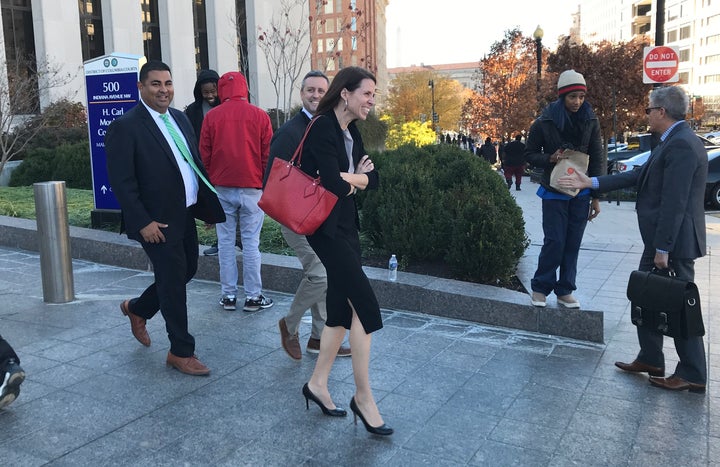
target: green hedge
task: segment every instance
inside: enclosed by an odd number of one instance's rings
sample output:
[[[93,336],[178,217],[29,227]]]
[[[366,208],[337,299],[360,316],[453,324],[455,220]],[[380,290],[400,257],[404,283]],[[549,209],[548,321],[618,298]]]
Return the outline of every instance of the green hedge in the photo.
[[[363,231],[378,249],[397,254],[402,264],[414,261],[445,261],[460,278],[482,282],[510,279],[514,274],[517,264],[529,244],[525,231],[522,212],[508,191],[504,180],[484,161],[466,151],[447,145],[421,147],[407,146],[371,156],[380,175],[380,187],[377,193],[366,194],[362,200]]]
[[[68,188],[92,189],[92,179],[90,163],[89,147],[87,141],[70,144],[63,144],[53,149],[43,148],[37,148],[27,152],[25,159],[11,174],[9,186],[27,186],[37,182],[52,181],[65,181]]]

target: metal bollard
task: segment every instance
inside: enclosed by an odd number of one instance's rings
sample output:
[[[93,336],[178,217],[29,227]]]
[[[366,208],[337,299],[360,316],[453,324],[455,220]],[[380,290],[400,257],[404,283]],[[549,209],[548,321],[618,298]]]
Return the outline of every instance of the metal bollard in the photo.
[[[44,301],[50,303],[65,303],[74,300],[74,288],[66,196],[65,181],[38,182],[33,185],[34,191],[35,205]]]

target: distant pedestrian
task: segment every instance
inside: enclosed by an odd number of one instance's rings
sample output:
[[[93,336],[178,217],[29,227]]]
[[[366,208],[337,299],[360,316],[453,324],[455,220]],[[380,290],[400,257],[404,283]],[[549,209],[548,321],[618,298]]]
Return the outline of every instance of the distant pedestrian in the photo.
[[[496,164],[497,160],[497,150],[490,137],[487,137],[484,143],[481,148],[481,153],[486,161],[492,165]]]
[[[502,153],[503,154],[502,159],[503,169],[508,189],[510,189],[512,185],[512,177],[515,176],[515,183],[516,191],[520,191],[522,179],[525,169],[525,161],[524,156],[525,148],[525,144],[521,142],[522,135],[517,134],[514,141],[505,144]]]

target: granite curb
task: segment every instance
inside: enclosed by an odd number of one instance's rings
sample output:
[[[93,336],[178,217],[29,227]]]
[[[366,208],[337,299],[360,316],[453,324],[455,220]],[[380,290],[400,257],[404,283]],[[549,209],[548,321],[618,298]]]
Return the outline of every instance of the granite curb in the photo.
[[[410,273],[399,272],[396,282],[386,280],[387,271],[379,268],[364,267],[382,308],[410,311],[483,324],[570,338],[597,343],[604,343],[603,311],[532,307],[528,303],[528,296],[523,293],[501,288]],[[108,265],[146,271],[151,269],[150,263],[138,243],[116,233],[70,226],[71,252],[72,258]],[[301,277],[301,269],[296,257],[262,253],[262,276],[264,289],[288,293],[294,292]],[[37,252],[38,242],[35,221],[0,215],[0,245]],[[196,279],[219,281],[219,269],[216,257],[207,257],[200,255]],[[239,269],[243,263],[239,258]]]

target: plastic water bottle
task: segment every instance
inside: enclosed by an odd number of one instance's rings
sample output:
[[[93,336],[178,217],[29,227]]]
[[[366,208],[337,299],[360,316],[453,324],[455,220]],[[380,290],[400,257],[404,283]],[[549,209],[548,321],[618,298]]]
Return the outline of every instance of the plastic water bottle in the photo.
[[[388,280],[391,281],[396,281],[397,277],[398,262],[395,254],[392,254],[388,264]]]

